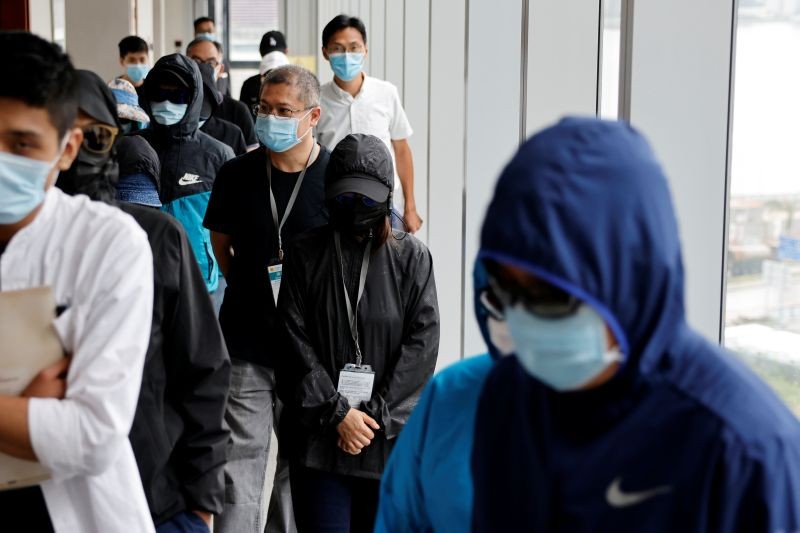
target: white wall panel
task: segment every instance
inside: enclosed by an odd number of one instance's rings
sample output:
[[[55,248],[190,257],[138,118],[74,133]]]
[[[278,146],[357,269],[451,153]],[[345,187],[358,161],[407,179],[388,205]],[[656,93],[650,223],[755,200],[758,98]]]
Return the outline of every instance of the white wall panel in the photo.
[[[318,27],[317,20],[317,0],[286,0],[284,17],[285,21],[285,34],[290,55],[308,56],[317,54],[320,47],[322,27]]]
[[[386,21],[385,28],[385,80],[389,81],[397,87],[402,101],[404,97],[404,72],[405,6],[406,0],[387,0],[385,12]]]
[[[133,30],[132,12],[132,0],[109,0],[102,2],[91,0],[69,0],[65,13],[66,48],[77,68],[92,70],[106,80],[113,78],[121,73],[117,44],[122,37],[130,35]],[[95,24],[88,21],[102,21],[102,31],[87,31],[87,24]]]
[[[342,12],[341,8],[342,4],[342,0],[317,0],[317,22],[318,34],[320,38],[318,42],[320,46],[316,48],[317,58],[317,73],[320,83],[324,84],[333,79],[333,73],[327,60],[323,57],[321,49],[321,38],[322,30],[332,18]]]
[[[429,135],[429,211],[427,219],[429,247],[433,255],[441,322],[441,336],[438,369],[462,358],[462,334],[463,318],[474,322],[470,305],[465,309],[462,294],[464,280],[463,263],[463,222],[465,194],[465,174],[464,141],[466,130],[466,2],[454,2],[449,5],[437,0],[430,0],[430,66]]]
[[[51,0],[29,0],[28,4],[29,12],[29,18],[30,32],[39,36],[49,41],[54,39],[53,30],[53,25],[51,5]]]
[[[385,31],[386,27],[386,0],[371,0],[371,21],[367,31],[370,64],[368,73],[372,76],[381,79],[385,79],[385,43],[386,35]]]
[[[428,217],[428,167],[429,71],[429,40],[430,26],[429,22],[430,0],[405,0],[405,10],[404,91],[404,108],[414,131],[409,140],[414,162],[414,172],[415,198],[418,212],[425,222]],[[427,223],[423,222],[423,228],[416,234],[423,242],[427,242]]]
[[[528,136],[568,114],[591,115],[596,114],[598,61],[598,39],[600,28],[600,8],[598,0],[529,0],[529,17],[527,47],[527,94],[526,132]]]
[[[497,177],[518,146],[520,133],[521,99],[522,1],[516,0],[499,2],[492,0],[470,0],[469,4],[466,154],[466,207],[464,271],[466,317],[464,327],[464,356],[485,352],[485,346],[472,313],[472,270],[478,247],[480,229]],[[488,29],[492,27],[490,45],[487,45]]]
[[[136,7],[135,34],[139,36],[150,44],[152,44],[154,40],[154,5],[153,0],[137,0]]]
[[[720,337],[729,120],[729,114],[734,0],[708,0],[701,2],[689,0],[642,0],[635,3],[629,42],[633,44],[625,66],[628,75],[622,113],[649,138],[668,175],[676,207],[682,237],[686,278],[687,311],[690,322],[711,340],[718,342]]]

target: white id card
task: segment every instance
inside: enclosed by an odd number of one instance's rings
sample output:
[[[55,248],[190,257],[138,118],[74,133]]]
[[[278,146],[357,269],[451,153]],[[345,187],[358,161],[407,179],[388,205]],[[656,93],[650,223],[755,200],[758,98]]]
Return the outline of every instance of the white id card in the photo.
[[[280,290],[282,277],[282,264],[277,264],[268,267],[269,278],[270,282],[275,303],[277,305],[278,298]]]
[[[337,391],[347,399],[351,407],[356,408],[363,402],[367,402],[371,399],[375,375],[370,365],[363,365],[359,366],[352,364],[346,364],[344,368],[340,372]]]

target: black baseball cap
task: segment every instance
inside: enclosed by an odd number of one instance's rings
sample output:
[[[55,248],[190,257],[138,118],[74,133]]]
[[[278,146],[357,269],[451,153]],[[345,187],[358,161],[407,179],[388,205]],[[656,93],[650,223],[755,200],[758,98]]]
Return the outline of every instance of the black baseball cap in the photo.
[[[265,33],[262,37],[259,49],[260,54],[262,57],[271,52],[275,51],[286,52],[287,48],[285,37],[280,31],[275,30]]]
[[[394,186],[394,170],[391,153],[383,142],[375,136],[363,134],[350,134],[337,144],[330,157],[326,172],[326,198],[330,200],[341,194],[350,192],[361,194],[377,202],[385,202]]]

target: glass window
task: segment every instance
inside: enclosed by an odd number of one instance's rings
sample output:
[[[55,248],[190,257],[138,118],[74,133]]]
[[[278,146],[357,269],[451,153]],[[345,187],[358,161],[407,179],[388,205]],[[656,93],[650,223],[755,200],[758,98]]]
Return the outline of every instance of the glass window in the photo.
[[[261,60],[258,49],[262,35],[271,30],[279,29],[279,0],[229,0],[229,46],[228,57],[231,62],[248,61],[257,62]]]
[[[800,167],[797,126],[800,121],[800,65],[797,60],[797,51],[800,47],[800,0],[739,0],[736,48],[727,265],[727,281],[724,340],[727,347],[735,351],[774,388],[796,414],[800,415]]]
[[[620,59],[621,25],[621,18],[622,0],[604,0],[602,18],[602,48],[600,100],[600,114],[601,118],[614,119],[618,118],[619,95]]]

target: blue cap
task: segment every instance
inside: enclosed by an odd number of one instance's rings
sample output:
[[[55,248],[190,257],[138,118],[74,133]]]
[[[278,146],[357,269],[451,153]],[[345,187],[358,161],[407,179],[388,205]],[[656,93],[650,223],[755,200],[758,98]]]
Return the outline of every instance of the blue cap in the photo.
[[[161,207],[161,205],[156,180],[148,174],[142,173],[135,173],[120,177],[119,181],[116,186],[118,199],[123,202],[137,204],[152,207]]]

